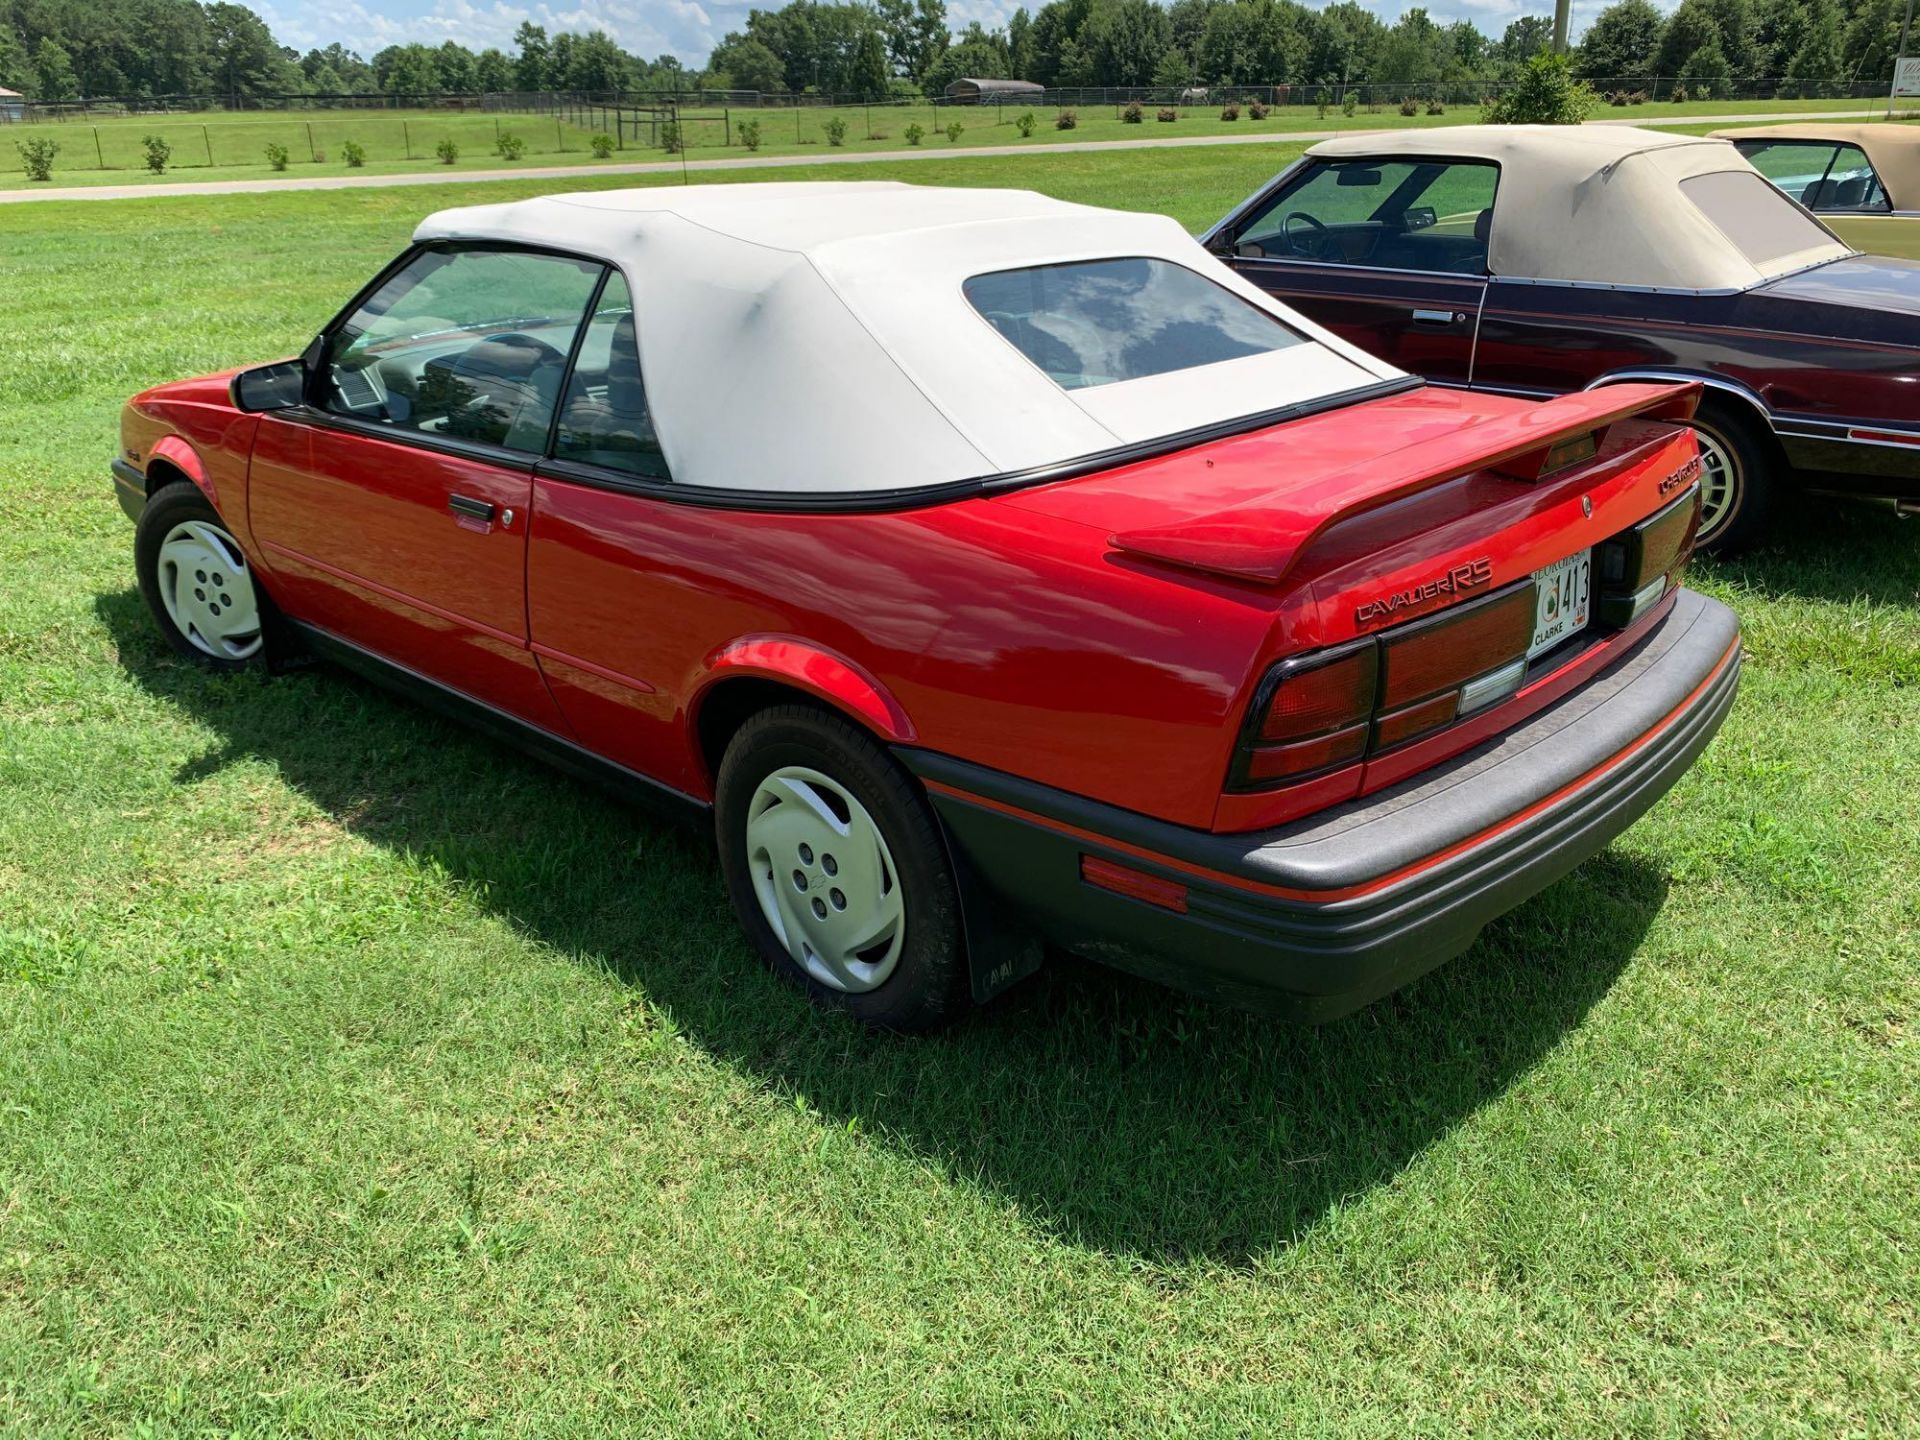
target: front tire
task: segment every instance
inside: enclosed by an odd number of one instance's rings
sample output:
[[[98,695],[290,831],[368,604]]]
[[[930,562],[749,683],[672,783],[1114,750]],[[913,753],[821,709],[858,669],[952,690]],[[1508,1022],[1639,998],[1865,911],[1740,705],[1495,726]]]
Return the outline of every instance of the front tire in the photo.
[[[739,922],[766,963],[824,1007],[842,1009],[867,1026],[894,1031],[925,1031],[946,1023],[967,1006],[967,971],[955,880],[933,814],[910,778],[873,739],[833,714],[805,705],[784,705],[758,712],[744,723],[724,753],[716,789],[715,820],[722,872]]]
[[[135,557],[139,587],[164,637],[176,653],[215,670],[239,671],[264,660],[272,606],[258,586],[243,551],[216,510],[196,485],[182,479],[163,486],[150,497],[136,528]]]
[[[1702,514],[1696,546],[1697,552],[1727,556],[1751,547],[1764,532],[1779,486],[1780,457],[1754,419],[1710,398],[1702,404],[1693,422],[1701,453]]]

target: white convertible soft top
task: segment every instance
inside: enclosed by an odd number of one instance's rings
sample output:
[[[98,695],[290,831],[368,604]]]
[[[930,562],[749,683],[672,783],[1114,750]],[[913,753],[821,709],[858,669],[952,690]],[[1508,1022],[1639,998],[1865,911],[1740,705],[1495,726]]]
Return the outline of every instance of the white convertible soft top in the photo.
[[[1609,124],[1580,126],[1463,126],[1343,137],[1310,146],[1306,160],[1482,160],[1500,167],[1493,208],[1488,265],[1495,276],[1635,286],[1734,291],[1853,252],[1818,221],[1772,189],[1729,142]]]
[[[893,183],[707,185],[569,194],[436,213],[417,228],[416,240],[480,239],[525,243],[587,255],[617,265],[631,287],[648,406],[674,481],[688,485],[801,492],[845,492],[927,486],[1043,467],[1400,378],[1399,372],[1288,310],[1211,257],[1171,218],[1069,204],[1023,191],[932,188]],[[1072,390],[1054,383],[969,304],[961,287],[975,275],[1037,265],[1122,257],[1162,258],[1195,272],[1303,335],[1308,342],[1211,364]]]

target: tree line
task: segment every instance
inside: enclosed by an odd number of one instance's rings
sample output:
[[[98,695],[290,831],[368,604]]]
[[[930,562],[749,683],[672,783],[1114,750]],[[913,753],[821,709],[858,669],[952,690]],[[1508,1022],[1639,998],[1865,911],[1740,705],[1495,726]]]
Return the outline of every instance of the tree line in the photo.
[[[936,93],[958,76],[1022,79],[1053,87],[1125,87],[1207,85],[1465,85],[1506,82],[1552,40],[1547,14],[1522,16],[1491,37],[1466,19],[1442,24],[1423,8],[1410,8],[1390,24],[1354,0],[1314,8],[1289,0],[1055,0],[1034,10],[1019,9],[1002,30],[975,24],[950,35],[941,0],[877,0],[872,4],[795,0],[779,10],[757,10],[713,50],[705,77],[715,87],[876,94],[908,84]],[[1573,51],[1574,72],[1586,78],[1688,77],[1723,85],[1769,77],[1884,83],[1892,78],[1903,0],[1685,0],[1667,17],[1648,0],[1615,0],[1588,28]]]
[[[650,60],[630,54],[604,32],[553,34],[529,22],[518,27],[512,55],[496,47],[476,51],[459,43],[391,45],[368,58],[338,43],[303,53],[279,43],[261,18],[247,6],[215,0],[0,0],[0,85],[44,102],[108,96],[217,95],[247,99],[265,96],[351,94],[475,94],[514,90],[596,91],[687,88],[701,79],[670,54]]]
[[[524,22],[508,51],[446,43],[393,45],[367,58],[339,43],[304,53],[279,44],[255,11],[226,0],[0,0],[0,84],[43,101],[95,96],[487,93],[501,91],[681,91],[699,88],[828,93],[873,99],[918,90],[936,94],[960,76],[1030,80],[1049,87],[1368,84],[1395,87],[1489,84],[1508,80],[1551,40],[1545,14],[1514,19],[1496,39],[1466,20],[1444,23],[1413,7],[1389,25],[1355,0],[1339,0],[1316,10],[1290,0],[1063,0],[1016,11],[1005,28],[950,30],[944,0],[793,0],[782,8],[751,11],[743,29],[726,35],[700,69],[667,55],[646,59],[627,52],[606,32],[558,33]],[[1681,76],[1722,87],[1763,77],[1883,84],[1891,78],[1904,0],[1684,0],[1666,17],[1648,0],[1615,0],[1590,24],[1573,52],[1575,71],[1590,78]]]

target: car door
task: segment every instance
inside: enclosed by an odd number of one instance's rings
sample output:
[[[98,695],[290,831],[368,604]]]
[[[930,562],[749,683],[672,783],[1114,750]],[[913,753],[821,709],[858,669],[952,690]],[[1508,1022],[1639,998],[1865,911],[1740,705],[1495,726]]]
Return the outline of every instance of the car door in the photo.
[[[1422,158],[1402,161],[1346,160],[1309,161],[1211,235],[1209,244],[1248,279],[1341,337],[1417,375],[1461,386],[1470,381],[1478,318],[1487,282],[1487,251],[1498,173],[1491,163]]]
[[[565,731],[528,646],[525,570],[533,466],[545,451],[572,347],[605,270],[596,261],[489,245],[423,246],[392,268],[326,333],[305,405],[263,415],[250,470],[249,521],[288,610],[338,637],[525,720]]]

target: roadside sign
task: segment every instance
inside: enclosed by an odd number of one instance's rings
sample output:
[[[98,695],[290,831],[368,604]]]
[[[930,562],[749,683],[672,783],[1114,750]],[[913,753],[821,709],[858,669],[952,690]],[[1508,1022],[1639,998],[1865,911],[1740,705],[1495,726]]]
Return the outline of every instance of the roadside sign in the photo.
[[[1907,97],[1920,96],[1920,57],[1901,59],[1897,64],[1892,93],[1893,97]]]

